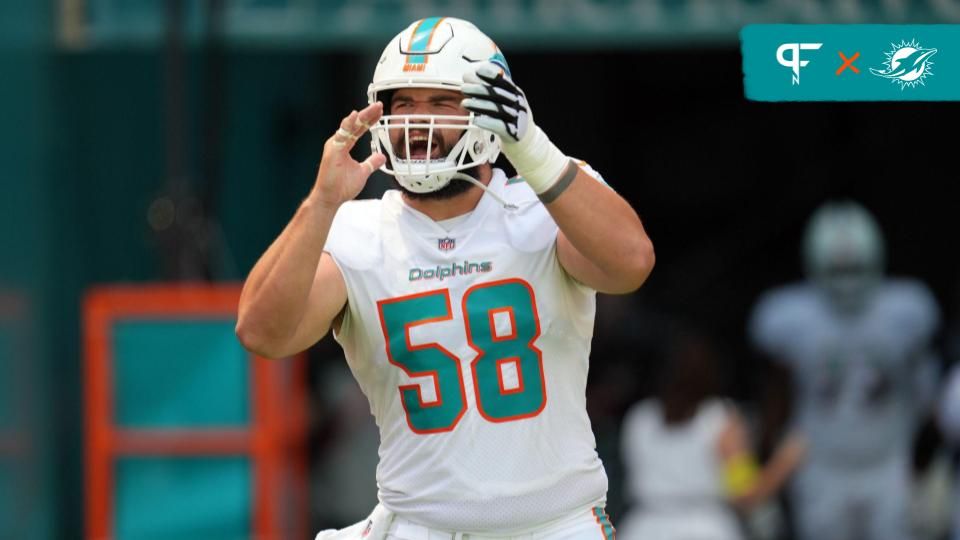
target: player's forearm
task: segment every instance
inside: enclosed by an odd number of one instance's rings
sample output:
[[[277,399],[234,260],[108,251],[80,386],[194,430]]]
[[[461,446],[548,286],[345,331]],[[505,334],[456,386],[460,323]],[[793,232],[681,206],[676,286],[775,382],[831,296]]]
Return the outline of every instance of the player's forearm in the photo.
[[[478,65],[475,72],[464,73],[462,91],[466,97],[460,104],[477,115],[475,124],[500,136],[503,152],[519,174],[544,202],[564,235],[558,242],[562,264],[571,275],[603,292],[624,293],[637,289],[646,279],[653,267],[654,259],[652,244],[647,236],[637,215],[626,201],[571,162],[570,158],[552,143],[543,130],[534,123],[525,95],[513,82],[508,72],[492,63]],[[567,258],[567,242],[579,253]]]
[[[804,437],[798,433],[791,433],[778,447],[763,470],[751,497],[758,501],[763,501],[775,494],[789,479],[802,462],[806,451],[806,443]]]
[[[652,270],[655,260],[653,246],[636,212],[623,198],[578,167],[576,176],[570,185],[546,207],[569,242],[603,274],[609,292],[630,292],[640,287]]]
[[[780,490],[801,463],[805,454],[806,444],[803,437],[797,433],[793,433],[785,439],[765,466],[758,470],[751,452],[741,453],[740,457],[751,464],[739,470],[737,460],[731,460],[724,464],[725,481],[728,488],[729,501],[740,511],[749,511],[765,502]],[[735,485],[737,480],[744,481],[740,486]],[[750,471],[744,474],[744,470]]]
[[[319,204],[309,196],[300,207],[289,224],[256,264],[245,282],[239,303],[237,335],[246,347],[259,353],[281,349],[294,335],[307,310],[310,292],[322,252],[336,209]]]

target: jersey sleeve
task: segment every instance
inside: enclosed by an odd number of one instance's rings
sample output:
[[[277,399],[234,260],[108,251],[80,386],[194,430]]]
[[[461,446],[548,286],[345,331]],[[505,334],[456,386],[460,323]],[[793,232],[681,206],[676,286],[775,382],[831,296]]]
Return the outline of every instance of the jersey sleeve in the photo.
[[[590,176],[599,182],[608,187],[610,187],[601,174],[595,169],[586,162],[577,158],[571,158],[580,168]]]
[[[892,323],[894,328],[900,329],[914,344],[914,348],[924,348],[929,346],[940,326],[940,318],[939,307],[932,293],[922,282],[914,280],[905,280],[897,284],[892,299],[896,306],[895,310],[896,316]]]
[[[776,289],[763,295],[757,303],[751,315],[748,327],[748,335],[752,346],[758,351],[778,362],[789,362],[790,341],[796,337],[796,320],[800,306],[795,294],[790,290]]]
[[[379,219],[380,200],[364,200],[360,201],[350,201],[342,205],[335,216],[323,250],[330,254],[342,272],[347,269],[365,269],[371,267],[376,261],[380,254]]]

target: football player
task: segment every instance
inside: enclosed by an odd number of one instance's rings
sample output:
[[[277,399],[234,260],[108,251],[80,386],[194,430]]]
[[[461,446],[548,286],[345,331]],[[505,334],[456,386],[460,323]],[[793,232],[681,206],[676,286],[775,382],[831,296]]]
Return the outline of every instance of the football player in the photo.
[[[467,20],[436,17],[415,22],[388,43],[375,70],[366,108],[349,114],[326,143],[315,184],[287,227],[259,260],[246,281],[241,299],[237,332],[246,347],[267,357],[283,357],[306,349],[332,329],[369,403],[381,436],[377,475],[379,503],[369,519],[343,530],[322,532],[317,538],[454,538],[464,535],[610,540],[614,531],[604,511],[607,483],[585,408],[585,390],[597,292],[631,293],[645,281],[654,264],[652,245],[635,211],[591,167],[564,154],[540,129],[499,48]],[[376,168],[394,177],[398,186],[378,200],[353,201]],[[358,139],[370,129],[374,154],[360,162],[349,155]],[[512,179],[492,165],[501,151],[519,173]]]

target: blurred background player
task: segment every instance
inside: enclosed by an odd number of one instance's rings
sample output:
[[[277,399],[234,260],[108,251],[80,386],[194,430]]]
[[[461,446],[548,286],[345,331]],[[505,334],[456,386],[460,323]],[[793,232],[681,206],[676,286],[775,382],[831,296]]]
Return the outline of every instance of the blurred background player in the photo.
[[[543,538],[612,538],[613,528],[603,510],[608,481],[596,450],[584,402],[596,292],[627,293],[639,288],[653,267],[653,248],[635,211],[587,166],[564,155],[534,123],[524,95],[513,83],[506,61],[494,43],[467,20],[434,17],[415,22],[389,42],[375,70],[367,108],[347,116],[325,146],[315,185],[289,225],[257,263],[243,287],[237,332],[245,346],[267,357],[283,357],[311,346],[332,329],[380,427],[379,502],[369,520],[343,530],[322,532],[319,537],[423,539],[462,534],[535,534]],[[395,177],[401,189],[388,191],[380,200],[353,201],[376,168]],[[368,129],[372,130],[374,154],[360,163],[348,153]],[[491,165],[501,149],[520,175],[512,180]]]
[[[686,333],[674,339],[664,363],[664,373],[654,397],[637,403],[626,415],[622,431],[622,458],[628,474],[627,485],[631,509],[620,525],[617,536],[622,540],[708,540],[739,540],[745,537],[738,511],[745,514],[762,504],[781,487],[802,459],[803,449],[800,441],[782,445],[781,450],[762,470],[756,462],[746,422],[732,401],[720,399],[719,355],[709,341],[694,334]]]
[[[937,417],[938,425],[946,440],[955,448],[960,446],[960,365],[954,365],[947,376],[938,405]],[[954,491],[953,496],[953,509],[952,540],[960,540],[960,496]],[[953,488],[960,487],[960,481],[955,481]]]
[[[903,540],[911,537],[909,515],[912,440],[924,415],[928,414],[937,369],[932,342],[939,323],[938,307],[926,286],[916,280],[884,278],[884,242],[879,226],[869,212],[856,202],[830,202],[817,209],[807,225],[803,249],[808,282],[781,287],[764,294],[755,308],[749,328],[753,345],[781,369],[781,387],[771,387],[770,395],[786,397],[770,405],[784,422],[789,417],[789,432],[806,440],[807,457],[791,483],[790,502],[800,540]]]

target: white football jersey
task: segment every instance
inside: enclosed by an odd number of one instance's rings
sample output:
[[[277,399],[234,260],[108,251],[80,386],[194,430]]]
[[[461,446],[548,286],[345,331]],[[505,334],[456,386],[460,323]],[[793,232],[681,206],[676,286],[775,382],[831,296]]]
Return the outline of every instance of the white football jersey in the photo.
[[[698,538],[709,538],[713,540],[739,540],[743,538],[733,509],[728,505],[722,478],[722,462],[717,452],[717,443],[732,413],[721,400],[711,397],[700,404],[695,415],[686,422],[675,424],[666,423],[661,402],[655,399],[645,400],[631,407],[625,417],[621,432],[622,459],[627,471],[626,487],[633,504],[617,531],[619,540],[672,540]]]
[[[890,279],[877,286],[867,307],[856,316],[842,316],[832,309],[822,291],[810,284],[798,284],[775,289],[765,294],[754,310],[750,326],[751,339],[758,348],[791,369],[796,390],[795,423],[810,439],[808,461],[862,467],[885,461],[888,457],[906,455],[927,385],[926,376],[935,359],[930,353],[933,338],[939,323],[938,307],[929,290],[919,281]]]
[[[621,444],[623,461],[630,473],[627,484],[630,497],[642,505],[671,507],[671,505],[693,507],[707,503],[724,503],[726,499],[722,479],[722,463],[716,449],[719,438],[730,417],[730,412],[721,400],[712,397],[700,404],[695,415],[686,422],[675,424],[666,423],[661,402],[656,399],[645,400],[631,407],[623,422]]]
[[[336,339],[343,346],[350,368],[368,399],[381,435],[377,476],[380,500],[388,509],[408,519],[435,528],[468,532],[515,529],[542,523],[605,498],[607,483],[586,411],[585,392],[595,309],[595,292],[572,279],[560,266],[556,252],[557,225],[526,183],[495,170],[489,189],[519,208],[509,211],[487,193],[469,216],[454,223],[449,231],[403,202],[400,191],[388,191],[380,200],[349,201],[338,211],[325,247],[338,265],[347,284],[348,304]]]

